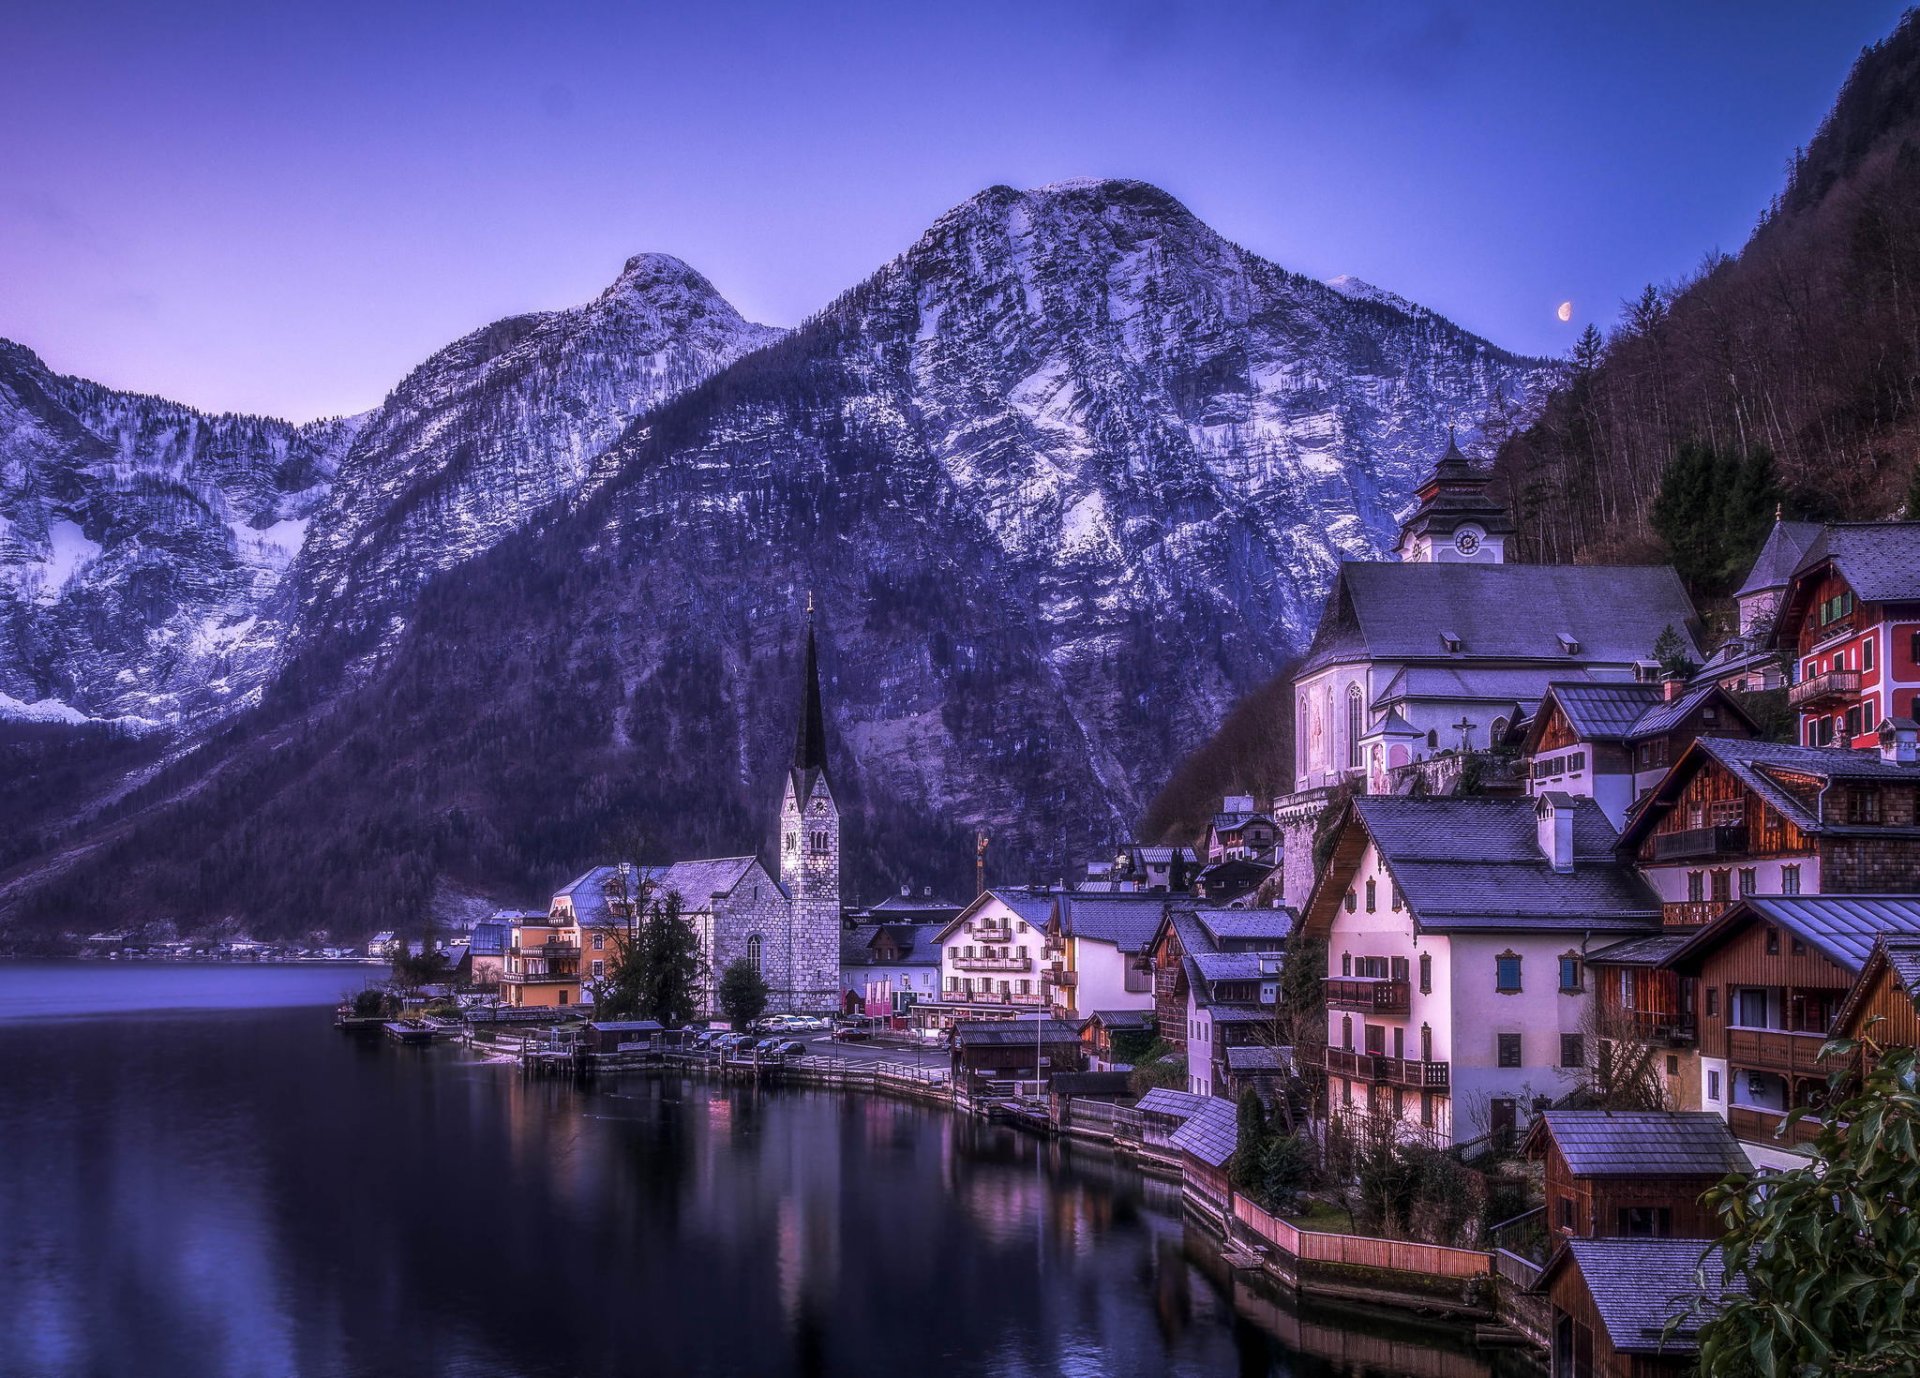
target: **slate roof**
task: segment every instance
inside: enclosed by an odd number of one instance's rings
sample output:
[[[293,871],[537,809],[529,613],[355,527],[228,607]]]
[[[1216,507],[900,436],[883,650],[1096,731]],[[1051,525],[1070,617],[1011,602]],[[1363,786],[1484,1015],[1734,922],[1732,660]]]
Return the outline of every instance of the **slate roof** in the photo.
[[[1237,1142],[1237,1112],[1233,1103],[1222,1098],[1205,1097],[1205,1103],[1169,1136],[1169,1144],[1216,1168],[1224,1166],[1234,1153]]]
[[[1212,1098],[1200,1094],[1164,1088],[1156,1088],[1149,1091],[1139,1099],[1134,1108],[1143,1113],[1174,1117],[1184,1119],[1195,1113]]]
[[[1784,588],[1812,545],[1823,531],[1822,524],[1814,522],[1776,520],[1762,548],[1735,597]]]
[[[1614,1349],[1630,1353],[1696,1353],[1700,1321],[1689,1316],[1669,1339],[1664,1336],[1669,1318],[1686,1313],[1692,1299],[1701,1298],[1713,1306],[1729,1293],[1745,1294],[1745,1277],[1726,1278],[1718,1251],[1708,1241],[1643,1238],[1570,1239],[1550,1261],[1532,1290],[1542,1292],[1561,1267],[1577,1266]],[[1704,1253],[1704,1293],[1695,1274],[1701,1270]]]
[[[956,1023],[953,1031],[956,1045],[963,1048],[999,1046],[1032,1045],[1037,1042],[1054,1044],[1079,1041],[1079,1028],[1076,1024],[1054,1019],[1024,1019],[1020,1020],[997,1020],[963,1021]]]
[[[1810,545],[1794,571],[1796,578],[1830,559],[1858,599],[1873,603],[1920,601],[1920,522],[1865,522],[1829,524]]]
[[[1662,701],[1661,685],[1636,681],[1603,682],[1593,681],[1555,681],[1547,686],[1549,695],[1558,706],[1576,736],[1587,741],[1624,741],[1637,722]]]
[[[708,910],[713,894],[730,894],[758,862],[754,855],[635,867],[636,880],[630,883],[637,889],[640,880],[651,881],[660,897],[677,892],[687,913]],[[611,865],[592,868],[556,892],[555,898],[570,897],[577,920],[590,926],[615,922],[608,903],[607,884],[616,877],[619,867]]]
[[[1631,938],[1588,952],[1586,959],[1589,964],[1648,966],[1660,966],[1692,937],[1689,931],[1659,933],[1642,937]]]
[[[1270,825],[1274,822],[1270,815],[1263,811],[1257,811],[1222,813],[1215,815],[1212,825],[1216,832],[1227,832],[1237,830],[1254,821],[1264,822]]]
[[[1920,1001],[1920,940],[1909,939],[1903,941],[1883,940],[1887,962],[1896,979],[1912,998]]]
[[[1627,740],[1633,741],[1670,732],[1710,698],[1719,695],[1724,701],[1719,707],[1752,728],[1754,724],[1751,719],[1731,696],[1726,694],[1716,682],[1698,684],[1671,701],[1658,701],[1632,728]]]
[[[1573,808],[1573,870],[1557,873],[1540,850],[1533,798],[1360,796],[1352,805],[1421,927],[1432,931],[1513,928],[1640,928],[1654,923],[1663,911],[1657,895],[1614,854],[1617,836],[1598,805],[1589,797],[1569,798],[1563,806]]]
[[[1652,1176],[1698,1176],[1719,1178],[1733,1172],[1747,1172],[1751,1165],[1723,1119],[1713,1112],[1655,1111],[1548,1110],[1538,1118],[1543,1127],[1530,1134],[1530,1147],[1539,1146],[1549,1136],[1576,1177]]]
[[[1122,953],[1137,953],[1149,946],[1169,902],[1165,894],[1091,895],[1074,893],[1058,896],[1058,904],[1063,932],[1076,937],[1114,943]]]
[[[939,965],[942,956],[938,938],[941,925],[933,923],[899,923],[864,923],[842,931],[841,939],[841,963],[843,967],[854,967]],[[902,951],[901,955],[885,961],[874,960],[873,944],[884,931]]]
[[[1094,1011],[1090,1018],[1110,1030],[1117,1029],[1146,1029],[1152,1026],[1153,1015],[1151,1010],[1141,1009]]]
[[[1187,911],[1210,940],[1209,947],[1225,941],[1265,941],[1284,942],[1292,935],[1297,923],[1297,917],[1293,910],[1283,908],[1237,909],[1197,908]]]
[[[1844,1031],[1857,1037],[1860,1031],[1853,1027],[1855,1018],[1873,997],[1878,986],[1878,972],[1883,969],[1888,971],[1897,990],[1903,990],[1910,999],[1920,1003],[1920,937],[1883,934],[1877,938],[1872,953],[1835,1013],[1832,1026],[1837,1037]]]
[[[1812,776],[1823,780],[1920,782],[1920,766],[1890,763],[1874,752],[1724,737],[1697,737],[1656,788],[1635,807],[1622,834],[1623,846],[1636,846],[1680,796],[1680,792],[1710,757],[1804,832],[1885,837],[1914,836],[1917,830],[1884,825],[1855,825],[1819,817],[1813,804],[1786,787],[1780,774]]]
[[[1251,952],[1203,952],[1190,955],[1203,979],[1212,982],[1226,980],[1258,980],[1265,976],[1271,978],[1274,965],[1280,954]]]
[[[1052,904],[1052,896],[1013,888],[990,888],[940,927],[936,939],[943,941],[964,921],[971,918],[976,907],[989,898],[997,901],[1034,929],[1044,929],[1048,922]]]
[[[1449,563],[1345,562],[1341,566],[1310,650],[1298,673],[1306,675],[1326,665],[1359,659],[1448,661],[1531,660],[1581,667],[1593,663],[1629,664],[1648,656],[1663,627],[1673,625],[1693,660],[1702,659],[1692,637],[1697,615],[1676,573],[1667,566],[1627,567]],[[1448,654],[1439,638],[1442,630],[1459,635],[1462,649]],[[1581,649],[1569,655],[1559,638],[1573,636]]]
[[[1224,1051],[1228,1069],[1234,1073],[1251,1074],[1289,1071],[1292,1065],[1292,1049],[1287,1047],[1253,1044],[1228,1046]]]
[[[1748,896],[1693,935],[1668,961],[1677,965],[1715,947],[1722,938],[1753,917],[1788,929],[1850,972],[1858,973],[1865,963],[1877,937],[1882,934],[1920,937],[1920,895],[1845,895],[1826,894],[1806,896]]]
[[[1461,700],[1503,705],[1517,705],[1530,711],[1540,701],[1543,691],[1540,667],[1413,665],[1400,668],[1387,683],[1375,701],[1377,707],[1405,700]]]
[[[1274,1006],[1243,1003],[1212,1002],[1210,1006],[1210,1018],[1215,1024],[1226,1025],[1272,1024],[1275,1018],[1276,1011]]]

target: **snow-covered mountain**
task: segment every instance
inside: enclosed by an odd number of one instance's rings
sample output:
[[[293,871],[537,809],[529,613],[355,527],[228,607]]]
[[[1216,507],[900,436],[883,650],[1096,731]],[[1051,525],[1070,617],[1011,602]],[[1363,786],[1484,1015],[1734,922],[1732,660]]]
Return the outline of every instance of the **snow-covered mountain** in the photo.
[[[1426,310],[1347,279],[1333,286],[1286,271],[1221,238],[1166,193],[1136,181],[985,190],[938,220],[911,248],[784,339],[744,322],[672,260],[637,260],[603,299],[578,311],[505,322],[422,366],[357,432],[290,579],[291,648],[253,748],[231,732],[212,753],[224,785],[168,804],[48,902],[69,912],[166,893],[172,918],[253,912],[267,925],[301,923],[309,890],[269,882],[328,854],[330,907],[364,916],[419,913],[451,884],[527,900],[604,848],[640,832],[662,856],[736,850],[760,836],[791,736],[799,609],[814,591],[852,885],[968,881],[975,825],[989,828],[996,876],[1050,876],[1112,842],[1231,703],[1304,646],[1338,560],[1384,554],[1414,487],[1458,426],[1464,447],[1530,413],[1558,375],[1555,365],[1510,355]],[[221,860],[178,859],[182,836]]]
[[[51,373],[31,351],[0,340],[0,715],[49,721],[123,717],[158,725],[218,702],[238,684],[256,684],[271,663],[242,649],[296,554],[360,424],[358,418],[297,425],[255,416],[209,415],[181,405]]]
[[[135,723],[192,724],[249,704],[290,651],[320,627],[328,639],[369,628],[389,636],[403,623],[413,593],[434,574],[488,547],[551,499],[592,483],[592,463],[636,415],[780,334],[745,321],[698,273],[664,254],[631,258],[613,284],[586,306],[501,320],[447,347],[405,378],[381,407],[361,417],[298,426],[253,416],[209,416],[187,407],[53,375],[28,350],[0,341],[0,696],[0,717],[56,721],[127,717]]]

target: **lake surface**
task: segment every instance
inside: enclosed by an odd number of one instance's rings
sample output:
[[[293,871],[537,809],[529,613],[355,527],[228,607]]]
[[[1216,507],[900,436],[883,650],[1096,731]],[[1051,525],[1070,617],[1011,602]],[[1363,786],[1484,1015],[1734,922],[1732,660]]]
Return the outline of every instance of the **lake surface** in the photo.
[[[1182,1226],[1177,1193],[1087,1149],[1070,1149],[884,1098],[637,1078],[589,1092],[475,1061],[456,1048],[412,1050],[336,1033],[324,1010],[369,969],[0,963],[0,1010],[36,1000],[49,1016],[0,1023],[0,1372],[10,1375],[406,1375],[692,1375],[1272,1375],[1485,1378],[1506,1372],[1461,1342],[1406,1328],[1396,1318],[1295,1310],[1219,1269],[1201,1234]]]

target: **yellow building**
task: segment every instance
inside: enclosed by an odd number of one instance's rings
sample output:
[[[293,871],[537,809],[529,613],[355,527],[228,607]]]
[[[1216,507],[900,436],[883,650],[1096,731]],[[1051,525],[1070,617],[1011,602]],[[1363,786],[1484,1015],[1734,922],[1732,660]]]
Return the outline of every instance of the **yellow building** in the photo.
[[[507,1004],[518,1007],[560,1007],[578,1005],[581,1000],[582,932],[578,924],[556,915],[544,921],[523,921],[512,926],[500,984]]]

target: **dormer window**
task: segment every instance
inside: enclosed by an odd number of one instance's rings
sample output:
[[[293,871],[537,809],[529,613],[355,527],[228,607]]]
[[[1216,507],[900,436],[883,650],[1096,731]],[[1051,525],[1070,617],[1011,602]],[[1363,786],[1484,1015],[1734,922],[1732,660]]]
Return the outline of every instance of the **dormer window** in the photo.
[[[1462,651],[1463,645],[1462,641],[1458,634],[1452,631],[1442,630],[1439,635],[1445,650],[1450,653],[1458,653]]]

